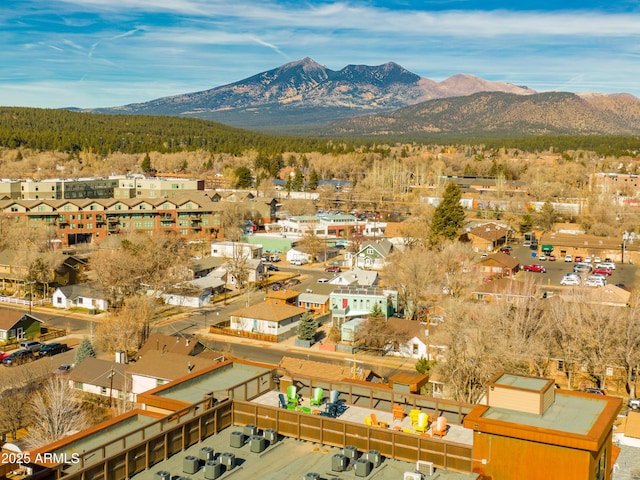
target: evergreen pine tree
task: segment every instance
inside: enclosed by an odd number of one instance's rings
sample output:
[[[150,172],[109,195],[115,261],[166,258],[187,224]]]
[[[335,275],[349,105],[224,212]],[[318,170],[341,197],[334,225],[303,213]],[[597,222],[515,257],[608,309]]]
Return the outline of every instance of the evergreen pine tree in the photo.
[[[86,357],[96,357],[95,352],[91,343],[86,337],[80,343],[76,350],[75,359],[75,363],[78,364]]]
[[[303,189],[304,185],[304,177],[301,170],[296,168],[295,173],[295,174],[292,180],[292,190],[296,191],[300,191]]]
[[[465,217],[465,213],[464,209],[460,203],[461,195],[461,191],[455,183],[449,183],[445,189],[442,200],[435,210],[431,224],[430,241],[431,245],[437,245],[443,239],[452,240],[456,238],[464,223]]]
[[[141,163],[140,167],[143,173],[148,174],[151,170],[151,160],[148,152],[147,152],[144,157]]]
[[[316,170],[312,169],[309,175],[308,185],[308,190],[312,191],[317,189],[318,188],[319,180],[319,176]]]

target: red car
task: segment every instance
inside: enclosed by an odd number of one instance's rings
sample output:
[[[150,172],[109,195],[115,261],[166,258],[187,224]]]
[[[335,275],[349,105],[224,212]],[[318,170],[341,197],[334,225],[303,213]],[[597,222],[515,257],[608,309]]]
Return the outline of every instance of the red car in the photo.
[[[579,256],[575,256],[574,258],[574,262],[578,263],[579,262],[583,262],[583,257]]]
[[[526,265],[521,268],[525,271],[526,271],[542,273],[546,273],[546,269],[544,266],[536,264],[531,264],[533,265]]]
[[[597,275],[606,275],[608,276],[612,274],[612,270],[609,268],[603,267],[599,267],[601,268],[597,268],[592,271],[592,274]]]
[[[325,268],[325,272],[341,273],[341,268],[338,266],[333,266]]]

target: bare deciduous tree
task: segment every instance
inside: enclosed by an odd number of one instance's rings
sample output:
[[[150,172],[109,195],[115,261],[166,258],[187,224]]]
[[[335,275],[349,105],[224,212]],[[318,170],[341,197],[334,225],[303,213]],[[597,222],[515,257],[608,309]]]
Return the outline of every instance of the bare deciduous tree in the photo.
[[[54,442],[72,433],[87,428],[87,418],[82,408],[82,404],[76,396],[76,392],[71,388],[67,379],[59,376],[55,376],[46,382],[42,389],[35,392],[30,403],[31,417],[31,425],[27,439],[29,446],[33,448]]]
[[[96,333],[96,341],[102,350],[110,352],[121,351],[127,352],[136,351],[144,344],[149,334],[149,325],[155,309],[155,298],[148,296],[134,296],[128,298],[122,307],[109,313],[107,319],[99,324]]]

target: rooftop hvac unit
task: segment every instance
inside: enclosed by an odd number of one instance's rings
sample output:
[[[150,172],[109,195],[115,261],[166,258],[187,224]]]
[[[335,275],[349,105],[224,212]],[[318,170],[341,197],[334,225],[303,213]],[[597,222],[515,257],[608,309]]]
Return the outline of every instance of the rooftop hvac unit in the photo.
[[[367,477],[371,472],[373,467],[373,463],[363,458],[359,458],[361,459],[356,460],[354,465],[355,467],[355,477]]]
[[[204,480],[214,480],[222,476],[225,470],[225,466],[219,463],[220,462],[210,460],[205,463],[204,474]]]
[[[204,446],[206,447],[202,447],[199,451],[199,459],[206,462],[207,461],[212,460],[214,459],[214,455],[215,453],[213,448]]]
[[[381,463],[382,461],[382,457],[380,451],[376,450],[369,450],[369,451],[365,453],[364,458],[372,463],[374,467],[378,467]]]
[[[220,455],[219,460],[221,464],[225,465],[227,471],[232,469],[235,467],[236,459],[235,454],[227,452],[225,452]]]
[[[193,455],[189,455],[184,457],[183,462],[183,472],[185,473],[192,474],[196,473],[199,469],[199,459]]]
[[[247,424],[249,425],[244,426],[243,431],[244,435],[248,437],[259,434],[258,433],[258,428],[256,425],[252,424]]]
[[[310,472],[304,475],[303,480],[320,480],[321,477],[320,476],[318,473]]]
[[[422,474],[418,472],[404,472],[403,480],[422,480]]]
[[[231,433],[230,438],[230,446],[236,448],[241,448],[244,444],[245,440],[245,436],[243,432],[237,431],[235,431]]]
[[[171,480],[171,473],[167,471],[159,471],[154,474],[154,480]]]
[[[261,453],[267,448],[268,444],[267,439],[262,436],[256,435],[251,436],[249,441],[250,447],[250,451],[254,453]]]
[[[272,445],[278,441],[278,434],[276,430],[274,429],[265,429],[263,432],[264,438],[268,441],[270,445]]]
[[[426,476],[432,476],[434,473],[434,467],[433,462],[417,460],[416,467],[417,471],[421,473]]]
[[[354,460],[358,458],[358,452],[357,447],[356,447],[352,445],[348,445],[343,448],[343,453],[345,457],[350,460]]]
[[[341,472],[346,470],[349,462],[347,458],[344,455],[340,454],[335,454],[332,458],[332,466],[331,470],[335,472]]]

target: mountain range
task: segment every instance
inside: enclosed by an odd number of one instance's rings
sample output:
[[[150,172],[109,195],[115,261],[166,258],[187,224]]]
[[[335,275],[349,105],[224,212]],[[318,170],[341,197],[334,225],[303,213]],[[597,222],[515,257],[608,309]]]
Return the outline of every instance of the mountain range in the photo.
[[[147,102],[89,110],[98,113],[185,116],[212,120],[233,126],[273,133],[295,133],[309,135],[353,136],[370,135],[543,135],[547,134],[634,135],[640,133],[640,99],[628,94],[608,95],[601,94],[581,95],[560,92],[540,93],[526,87],[500,82],[491,82],[466,74],[455,75],[440,82],[421,77],[392,62],[377,66],[349,65],[338,71],[330,70],[307,57],[234,83],[203,91],[161,98]]]

